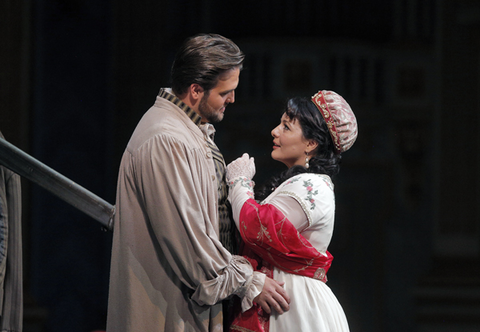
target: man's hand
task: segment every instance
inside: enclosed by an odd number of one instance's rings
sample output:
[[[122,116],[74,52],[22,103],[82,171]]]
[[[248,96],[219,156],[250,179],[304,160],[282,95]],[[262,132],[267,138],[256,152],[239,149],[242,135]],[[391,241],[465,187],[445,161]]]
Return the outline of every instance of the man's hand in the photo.
[[[271,308],[280,314],[284,312],[289,310],[290,298],[282,287],[284,283],[281,283],[266,276],[264,286],[262,292],[258,296],[254,298],[254,302],[260,305],[265,312],[269,314],[271,313]]]

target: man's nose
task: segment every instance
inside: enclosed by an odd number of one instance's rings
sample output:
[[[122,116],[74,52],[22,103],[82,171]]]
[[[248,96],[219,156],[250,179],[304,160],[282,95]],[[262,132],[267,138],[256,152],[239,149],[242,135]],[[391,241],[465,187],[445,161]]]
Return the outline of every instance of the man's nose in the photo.
[[[227,105],[229,103],[234,103],[235,101],[235,92],[233,91],[231,92],[230,92],[228,97],[226,101]]]

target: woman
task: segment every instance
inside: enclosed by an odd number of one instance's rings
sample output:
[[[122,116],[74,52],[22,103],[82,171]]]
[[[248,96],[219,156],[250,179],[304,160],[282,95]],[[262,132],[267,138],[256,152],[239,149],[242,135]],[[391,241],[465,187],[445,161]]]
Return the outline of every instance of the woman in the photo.
[[[338,173],[342,153],[352,146],[357,136],[357,123],[351,108],[341,96],[331,91],[320,91],[311,98],[294,98],[289,100],[280,124],[272,132],[274,146],[271,155],[273,159],[284,163],[289,168],[279,176],[272,179],[254,197],[252,179],[255,173],[254,160],[245,154],[227,166],[227,181],[230,188],[229,195],[235,222],[245,243],[244,253],[255,267],[280,282],[284,282],[284,286],[291,299],[290,310],[283,314],[272,313],[270,317],[257,306],[237,315],[230,329],[234,331],[268,331],[272,332],[303,331],[349,331],[348,324],[342,308],[326,283],[326,274],[333,258],[327,250],[333,231],[335,205],[332,178]]]

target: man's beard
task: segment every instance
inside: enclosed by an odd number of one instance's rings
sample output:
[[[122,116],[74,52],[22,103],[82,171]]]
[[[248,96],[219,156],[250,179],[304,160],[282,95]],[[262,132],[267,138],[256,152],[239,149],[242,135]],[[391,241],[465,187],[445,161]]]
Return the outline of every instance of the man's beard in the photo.
[[[224,115],[223,113],[217,110],[216,110],[209,105],[208,104],[208,99],[209,95],[205,94],[202,98],[199,105],[199,113],[203,120],[206,120],[206,122],[211,123],[217,123],[221,121],[223,119]]]

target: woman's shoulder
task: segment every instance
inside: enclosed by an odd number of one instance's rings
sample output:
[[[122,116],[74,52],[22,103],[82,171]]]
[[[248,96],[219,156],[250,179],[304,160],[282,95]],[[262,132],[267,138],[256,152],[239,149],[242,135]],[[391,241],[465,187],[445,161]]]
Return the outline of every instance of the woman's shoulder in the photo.
[[[299,189],[303,188],[308,190],[308,188],[312,188],[321,189],[319,188],[334,190],[334,186],[332,181],[329,176],[324,174],[310,173],[302,173],[294,176],[288,179],[281,184],[281,187],[299,188]]]
[[[303,173],[294,176],[284,182],[278,189],[277,195],[285,195],[294,198],[302,207],[307,216],[310,225],[316,221],[321,219],[323,215],[333,207],[334,207],[334,199],[333,184],[329,176],[323,174],[307,173]]]

